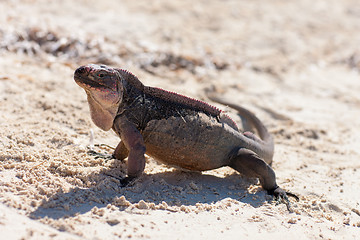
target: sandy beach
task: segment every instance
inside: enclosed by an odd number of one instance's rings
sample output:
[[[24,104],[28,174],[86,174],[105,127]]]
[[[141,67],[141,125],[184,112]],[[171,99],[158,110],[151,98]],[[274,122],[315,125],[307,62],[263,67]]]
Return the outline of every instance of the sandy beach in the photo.
[[[355,239],[360,236],[360,6],[356,0],[240,1],[201,0],[197,1],[134,1],[126,0],[86,1],[0,0],[0,150],[0,230],[2,239],[188,239]],[[204,172],[186,172],[159,163],[147,156],[145,173],[130,186],[121,188],[119,180],[108,175],[125,177],[127,163],[111,158],[112,150],[120,140],[113,131],[105,132],[95,126],[91,120],[85,92],[72,80],[75,68],[88,63],[104,64],[129,70],[146,85],[158,87],[208,102],[223,110],[236,121],[241,121],[233,109],[211,102],[206,96],[206,91],[210,90],[254,112],[267,126],[275,141],[274,169],[281,187],[299,196],[299,202],[290,197],[293,212],[289,212],[284,204],[276,204],[256,180],[247,178],[227,167]],[[95,156],[90,150],[100,153]]]

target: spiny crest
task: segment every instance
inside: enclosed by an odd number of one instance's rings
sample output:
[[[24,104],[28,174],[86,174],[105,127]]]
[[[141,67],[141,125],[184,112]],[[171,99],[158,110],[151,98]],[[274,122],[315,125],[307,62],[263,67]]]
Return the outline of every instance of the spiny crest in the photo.
[[[133,75],[132,76],[137,78],[133,73],[125,69],[117,69],[117,70],[125,73],[129,75]]]
[[[132,73],[130,71],[123,69],[116,69],[121,75],[125,75],[125,80],[140,90],[143,91],[144,87],[143,83]]]
[[[218,116],[222,111],[214,106],[211,105],[203,101],[199,100],[189,97],[170,91],[165,90],[160,88],[152,87],[145,87],[145,92],[153,96],[167,101],[176,103],[191,107],[195,109],[203,111],[210,114],[214,116]]]
[[[194,98],[188,97],[178,93],[166,90],[160,88],[150,87],[145,87],[144,91],[154,96],[167,101],[182,104],[204,112],[209,114],[215,117],[219,117],[221,113],[223,113],[221,117],[223,120],[223,118],[227,118],[229,123],[231,122],[234,127],[237,128],[237,124],[234,122],[232,118],[231,118],[221,110],[216,107],[205,102]]]

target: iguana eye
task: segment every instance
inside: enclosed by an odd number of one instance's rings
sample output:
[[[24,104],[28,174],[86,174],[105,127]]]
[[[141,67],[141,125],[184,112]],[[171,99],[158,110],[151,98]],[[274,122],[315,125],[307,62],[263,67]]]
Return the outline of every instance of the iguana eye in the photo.
[[[105,75],[106,74],[100,73],[99,72],[98,77],[103,78]]]

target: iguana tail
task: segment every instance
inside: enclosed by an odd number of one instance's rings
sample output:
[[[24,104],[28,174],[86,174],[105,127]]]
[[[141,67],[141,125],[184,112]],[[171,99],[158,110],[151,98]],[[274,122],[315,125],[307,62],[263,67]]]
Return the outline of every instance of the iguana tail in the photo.
[[[231,103],[223,99],[213,96],[209,95],[208,98],[213,101],[230,107],[238,111],[239,116],[242,118],[243,122],[245,121],[247,123],[245,124],[250,126],[256,130],[261,140],[262,140],[269,150],[271,155],[273,154],[274,144],[272,136],[270,134],[267,129],[261,121],[250,111],[236,104]],[[255,135],[251,136],[245,133],[245,135],[256,140],[257,137]]]

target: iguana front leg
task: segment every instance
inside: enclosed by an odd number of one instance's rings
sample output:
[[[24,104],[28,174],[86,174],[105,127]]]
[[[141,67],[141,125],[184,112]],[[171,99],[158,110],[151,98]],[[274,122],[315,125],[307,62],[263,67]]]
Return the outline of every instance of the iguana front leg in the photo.
[[[290,203],[287,197],[287,194],[297,199],[298,201],[298,197],[296,195],[286,192],[277,185],[275,173],[269,164],[268,164],[262,159],[254,152],[245,148],[240,148],[235,151],[231,158],[229,166],[248,177],[259,178],[261,186],[266,190],[267,190],[268,194],[273,195],[277,201],[284,201],[289,211],[290,209]]]
[[[133,179],[139,176],[143,173],[145,166],[145,155],[146,149],[143,138],[141,134],[134,124],[127,120],[126,116],[118,116],[114,122],[114,127],[116,131],[120,134],[121,141],[115,150],[114,155],[117,159],[118,158],[122,159],[128,150],[127,177],[121,181],[122,185],[124,186],[128,183]]]

